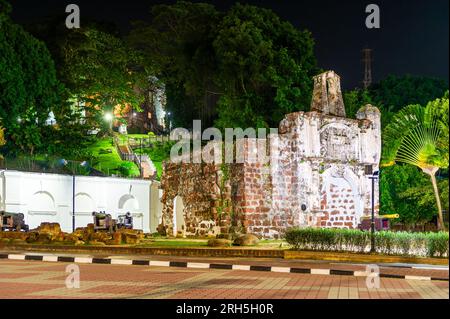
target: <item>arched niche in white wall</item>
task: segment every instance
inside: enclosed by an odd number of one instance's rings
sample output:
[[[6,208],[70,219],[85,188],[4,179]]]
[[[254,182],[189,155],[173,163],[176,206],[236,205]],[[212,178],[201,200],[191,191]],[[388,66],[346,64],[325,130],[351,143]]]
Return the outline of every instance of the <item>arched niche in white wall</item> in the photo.
[[[77,215],[87,215],[91,216],[93,211],[95,211],[95,204],[91,196],[86,193],[78,193],[75,197],[75,211]]]
[[[130,211],[130,212],[139,210],[139,203],[137,199],[132,195],[128,194],[124,195],[119,199],[119,201],[118,208],[122,210]]]
[[[322,173],[322,184],[321,193],[325,192],[328,199],[330,199],[332,195],[330,192],[330,185],[336,185],[337,188],[346,189],[350,189],[351,191],[352,198],[354,202],[354,209],[356,216],[355,222],[358,222],[363,213],[363,199],[362,192],[358,177],[350,168],[342,166],[333,166]]]
[[[33,194],[29,201],[28,208],[28,213],[31,215],[55,215],[57,214],[54,197],[48,192],[44,191],[40,191]]]

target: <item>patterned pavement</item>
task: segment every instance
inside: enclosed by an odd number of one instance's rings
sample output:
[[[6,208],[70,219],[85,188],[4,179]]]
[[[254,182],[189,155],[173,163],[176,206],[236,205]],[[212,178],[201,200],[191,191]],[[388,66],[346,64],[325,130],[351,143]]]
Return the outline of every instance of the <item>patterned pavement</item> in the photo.
[[[449,281],[426,281],[389,278],[380,278],[380,288],[367,288],[366,277],[356,277],[340,275],[317,275],[294,273],[277,273],[233,270],[176,268],[124,265],[78,264],[80,272],[80,288],[66,288],[66,268],[70,263],[55,263],[31,261],[0,260],[0,294],[2,298],[20,298],[31,299],[48,298],[52,299],[75,298],[89,299],[110,298],[146,298],[181,299],[332,299],[449,299]]]

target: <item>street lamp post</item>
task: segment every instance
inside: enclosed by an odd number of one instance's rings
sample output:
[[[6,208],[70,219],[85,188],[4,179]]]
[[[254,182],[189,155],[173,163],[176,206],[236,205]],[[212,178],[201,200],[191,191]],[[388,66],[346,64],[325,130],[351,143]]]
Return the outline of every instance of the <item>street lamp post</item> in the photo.
[[[140,166],[140,176],[142,179],[143,175],[142,160],[142,138],[140,138],[140,152],[139,156],[140,156],[139,160]]]
[[[75,210],[75,196],[76,192],[75,183],[76,181],[75,162],[73,161],[68,161],[64,159],[60,159],[60,164],[63,166],[68,166],[70,162],[71,164],[71,168],[70,170],[72,174],[72,230],[74,233],[75,229],[75,225],[76,221],[75,219],[76,215]],[[85,161],[84,161],[78,165],[80,165],[80,167],[89,168],[89,164]]]
[[[374,196],[375,182],[378,178],[379,172],[377,171],[370,176],[369,175],[369,179],[371,179],[371,230],[371,247],[370,251],[371,253],[375,253],[375,210],[374,205],[375,207]]]
[[[169,122],[169,135],[170,133],[172,128],[171,113],[172,112],[168,112],[167,115]]]

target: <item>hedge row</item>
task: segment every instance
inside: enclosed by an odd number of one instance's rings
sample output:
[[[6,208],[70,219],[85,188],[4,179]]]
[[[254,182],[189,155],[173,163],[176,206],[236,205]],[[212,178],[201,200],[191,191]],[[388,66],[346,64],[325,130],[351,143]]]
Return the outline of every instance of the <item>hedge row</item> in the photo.
[[[285,236],[286,241],[295,249],[300,250],[337,251],[359,252],[360,253],[369,252],[371,240],[370,232],[357,230],[343,229],[309,228],[292,228],[286,231]],[[445,257],[449,255],[449,232],[427,233],[394,232],[390,231],[379,231],[375,233],[375,247],[377,253],[391,255],[419,256],[438,257]]]

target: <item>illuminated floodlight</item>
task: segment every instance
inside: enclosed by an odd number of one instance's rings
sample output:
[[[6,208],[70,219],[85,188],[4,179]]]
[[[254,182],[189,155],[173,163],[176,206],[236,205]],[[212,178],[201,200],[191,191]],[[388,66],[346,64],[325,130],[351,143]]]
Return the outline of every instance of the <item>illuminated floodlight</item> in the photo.
[[[108,113],[110,112],[106,113],[105,112],[104,118],[106,121],[111,122],[113,120],[113,116],[112,113]]]

